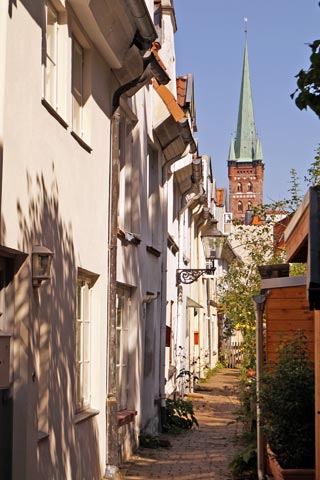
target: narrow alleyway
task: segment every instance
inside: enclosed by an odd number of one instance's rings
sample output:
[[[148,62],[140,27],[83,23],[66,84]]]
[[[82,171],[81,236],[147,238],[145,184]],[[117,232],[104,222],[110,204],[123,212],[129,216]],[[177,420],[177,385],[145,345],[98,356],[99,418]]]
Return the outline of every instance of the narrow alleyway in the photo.
[[[207,382],[200,385],[200,390],[192,400],[195,408],[195,413],[199,423],[199,428],[185,432],[177,436],[167,435],[162,437],[169,439],[172,448],[148,449],[142,449],[124,465],[121,471],[125,480],[148,480],[152,479],[165,480],[169,479],[178,480],[226,480],[231,478],[228,466],[237,447],[237,441],[236,436],[239,426],[230,423],[234,418],[234,413],[238,406],[238,393],[239,371],[235,369],[222,369],[213,375]]]

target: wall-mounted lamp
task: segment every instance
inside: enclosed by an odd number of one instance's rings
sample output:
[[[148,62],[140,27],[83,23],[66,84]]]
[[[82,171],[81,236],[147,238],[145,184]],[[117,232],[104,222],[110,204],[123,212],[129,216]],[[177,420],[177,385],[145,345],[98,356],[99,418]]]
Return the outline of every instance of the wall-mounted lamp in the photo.
[[[215,271],[214,260],[221,258],[224,242],[225,244],[226,236],[222,232],[218,230],[217,225],[218,221],[216,219],[212,219],[201,234],[201,239],[203,244],[206,261],[212,265],[208,268],[202,269],[177,269],[176,274],[176,281],[177,285],[182,283],[186,284],[190,284],[197,280],[200,276],[205,274],[209,275],[213,275]]]
[[[32,250],[32,283],[34,287],[39,287],[42,281],[50,279],[50,270],[52,261],[53,253],[46,247],[38,245],[35,245]]]

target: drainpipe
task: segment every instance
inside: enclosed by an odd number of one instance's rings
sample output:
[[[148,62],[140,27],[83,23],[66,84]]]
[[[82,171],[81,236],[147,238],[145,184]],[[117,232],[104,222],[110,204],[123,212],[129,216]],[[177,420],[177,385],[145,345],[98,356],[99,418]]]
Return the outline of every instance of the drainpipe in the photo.
[[[262,322],[266,299],[266,295],[257,295],[252,297],[254,304],[256,320],[256,382],[257,404],[256,410],[257,416],[257,462],[258,480],[265,480],[264,455],[264,438],[260,423],[260,418],[261,414],[259,400],[260,381],[262,376],[263,364],[263,335]]]
[[[117,401],[116,394],[116,281],[117,259],[117,220],[119,189],[120,140],[119,136],[120,124],[120,109],[118,108],[111,117],[111,160],[110,183],[109,217],[108,250],[108,273],[107,312],[108,316],[107,329],[107,388],[106,411],[106,463],[105,478],[110,479],[117,478],[119,470],[118,466],[119,462],[118,449]]]
[[[160,322],[161,320],[160,338],[160,360],[159,383],[160,409],[161,432],[166,422],[166,405],[165,382],[165,357],[166,335],[166,309],[167,287],[166,283],[167,277],[167,233],[168,229],[167,218],[168,214],[167,212],[168,190],[168,172],[166,166],[164,166],[162,176],[163,174],[163,191],[162,195],[163,213],[163,228],[162,226],[163,236],[162,240],[163,244],[162,250],[163,252],[162,258],[161,277],[161,315]]]

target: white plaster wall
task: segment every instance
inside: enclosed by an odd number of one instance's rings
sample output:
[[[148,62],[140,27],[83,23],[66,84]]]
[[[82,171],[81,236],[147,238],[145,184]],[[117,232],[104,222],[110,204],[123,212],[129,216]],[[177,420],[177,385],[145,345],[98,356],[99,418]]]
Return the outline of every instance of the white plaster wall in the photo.
[[[106,299],[107,282],[106,275],[109,159],[110,151],[110,101],[107,87],[111,80],[109,69],[92,46],[92,93],[86,106],[91,128],[90,142],[91,154],[84,150],[70,134],[71,119],[70,64],[67,82],[67,121],[70,126],[66,129],[41,105],[42,83],[41,49],[42,41],[40,3],[27,2],[24,6],[20,2],[12,5],[12,16],[8,21],[7,62],[4,119],[4,156],[2,186],[2,245],[30,254],[33,243],[44,244],[54,251],[51,286],[43,287],[50,291],[47,319],[56,348],[61,341],[60,351],[51,351],[51,366],[49,386],[49,437],[38,446],[38,460],[33,456],[37,449],[36,438],[36,419],[32,410],[37,394],[30,376],[33,362],[31,331],[20,332],[19,340],[26,342],[26,357],[19,351],[15,360],[20,365],[19,378],[25,377],[27,384],[21,383],[20,390],[15,392],[17,401],[14,416],[14,445],[20,434],[22,425],[18,423],[19,415],[16,409],[23,408],[27,419],[27,433],[29,457],[25,462],[19,458],[19,448],[14,450],[14,478],[39,479],[57,478],[74,479],[78,474],[84,479],[102,473],[105,462],[105,419]],[[92,359],[92,406],[101,412],[95,417],[80,424],[74,424],[74,345],[75,283],[77,266],[98,274],[99,278],[93,289],[93,319],[91,343]],[[31,328],[35,305],[33,297],[30,312],[25,308],[24,317],[16,315],[16,328],[19,332],[19,318],[25,319]],[[21,297],[22,292],[18,282],[16,301],[27,303],[27,297],[31,290],[25,291],[25,301]],[[97,459],[98,464],[91,463],[91,470],[85,459],[90,457]],[[44,298],[40,289],[40,301]]]

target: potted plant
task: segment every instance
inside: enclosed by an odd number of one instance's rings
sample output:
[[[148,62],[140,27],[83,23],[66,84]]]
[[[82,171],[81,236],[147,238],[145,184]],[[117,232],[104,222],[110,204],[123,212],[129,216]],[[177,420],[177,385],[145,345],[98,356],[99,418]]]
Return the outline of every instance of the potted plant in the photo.
[[[261,422],[267,443],[269,466],[275,479],[283,480],[288,478],[303,479],[314,479],[315,449],[314,386],[314,367],[309,354],[305,335],[302,331],[298,331],[293,336],[280,342],[277,349],[278,361],[269,364],[260,382],[260,400]]]

